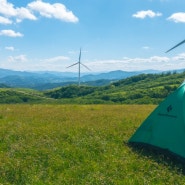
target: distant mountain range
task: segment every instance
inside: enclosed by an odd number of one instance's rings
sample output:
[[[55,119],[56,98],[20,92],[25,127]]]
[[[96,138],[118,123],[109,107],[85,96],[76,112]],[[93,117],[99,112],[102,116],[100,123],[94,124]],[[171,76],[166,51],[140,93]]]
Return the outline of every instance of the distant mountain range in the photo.
[[[0,84],[3,84],[10,87],[32,88],[33,89],[42,90],[51,89],[56,87],[63,86],[74,83],[77,83],[78,79],[78,75],[77,73],[65,72],[54,72],[50,71],[34,72],[20,71],[16,71],[5,69],[0,69]],[[160,73],[161,71],[152,70],[140,71],[134,71],[130,72],[118,70],[117,71],[113,71],[105,73],[82,74],[81,75],[81,83],[82,83],[94,86],[100,86],[109,84],[110,82],[122,79],[144,73],[146,74],[153,73]]]

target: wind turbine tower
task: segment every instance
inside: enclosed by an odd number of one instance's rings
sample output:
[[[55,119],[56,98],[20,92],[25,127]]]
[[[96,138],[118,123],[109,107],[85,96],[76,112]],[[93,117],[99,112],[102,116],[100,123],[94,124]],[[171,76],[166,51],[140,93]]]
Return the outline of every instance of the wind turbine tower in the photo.
[[[78,85],[80,86],[81,70],[81,65],[88,69],[89,70],[90,70],[87,66],[82,63],[81,62],[81,47],[80,49],[79,58],[78,62],[71,65],[66,68],[69,68],[73,66],[78,65]]]

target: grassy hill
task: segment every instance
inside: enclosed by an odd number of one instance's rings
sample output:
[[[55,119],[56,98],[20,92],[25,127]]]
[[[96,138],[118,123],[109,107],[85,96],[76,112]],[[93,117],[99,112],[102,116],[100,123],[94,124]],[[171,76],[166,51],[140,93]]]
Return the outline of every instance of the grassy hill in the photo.
[[[81,103],[85,104],[94,103],[107,103],[111,104],[113,103],[136,104],[157,104],[161,102],[166,96],[172,92],[184,81],[185,73],[169,73],[159,74],[143,74],[135,76],[115,82],[111,83],[112,84],[106,86],[100,87],[80,86],[80,87],[73,85],[68,86],[55,89],[48,91],[43,92],[47,97],[54,98],[59,100],[63,103]]]
[[[23,103],[51,103],[56,101],[56,100],[46,97],[43,93],[35,90],[29,89],[15,88],[11,88],[3,87],[5,88],[0,88],[0,103],[2,104],[6,103],[6,104]]]
[[[40,91],[28,89],[8,88],[5,86],[1,85],[0,92],[0,103],[51,103],[84,104],[147,104],[157,104],[161,102],[165,97],[176,89],[183,81],[185,76],[185,72],[181,73],[173,73],[169,73],[157,74],[143,74],[135,76],[114,82],[104,86],[94,86],[82,85],[79,87],[76,85],[70,85],[46,91]]]
[[[139,150],[135,150],[126,144],[128,140],[141,123],[155,107],[154,105],[21,105],[0,105],[0,184],[13,185],[23,185],[27,184],[32,185],[52,185],[65,184],[82,185],[86,184],[91,185],[101,184],[112,185],[120,185],[167,184],[185,184],[184,166],[182,163],[176,162],[161,153],[154,153],[150,151]]]

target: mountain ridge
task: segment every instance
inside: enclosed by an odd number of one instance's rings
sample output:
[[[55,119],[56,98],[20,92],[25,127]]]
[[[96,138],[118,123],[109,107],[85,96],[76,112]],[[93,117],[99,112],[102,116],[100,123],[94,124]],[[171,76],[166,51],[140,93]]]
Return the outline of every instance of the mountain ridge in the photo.
[[[6,69],[0,69],[0,83],[12,87],[30,88],[40,90],[44,90],[66,85],[73,84],[77,84],[78,80],[78,73],[66,72],[44,71],[34,71],[30,72],[26,71],[17,71]],[[159,73],[160,71],[151,70],[139,71],[126,71],[118,70],[116,71],[105,72],[99,73],[87,73],[81,74],[81,83],[84,84],[90,84],[94,86],[106,85],[113,81],[127,78],[136,75],[144,73]]]

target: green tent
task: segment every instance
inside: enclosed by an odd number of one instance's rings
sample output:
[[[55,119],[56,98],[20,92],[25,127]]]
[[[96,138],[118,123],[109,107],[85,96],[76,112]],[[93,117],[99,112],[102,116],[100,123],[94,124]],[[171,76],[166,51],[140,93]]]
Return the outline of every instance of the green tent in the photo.
[[[185,83],[183,83],[180,87],[165,99],[149,116],[140,126],[129,140],[129,143],[135,143],[146,144],[167,150],[181,157],[185,158]]]

